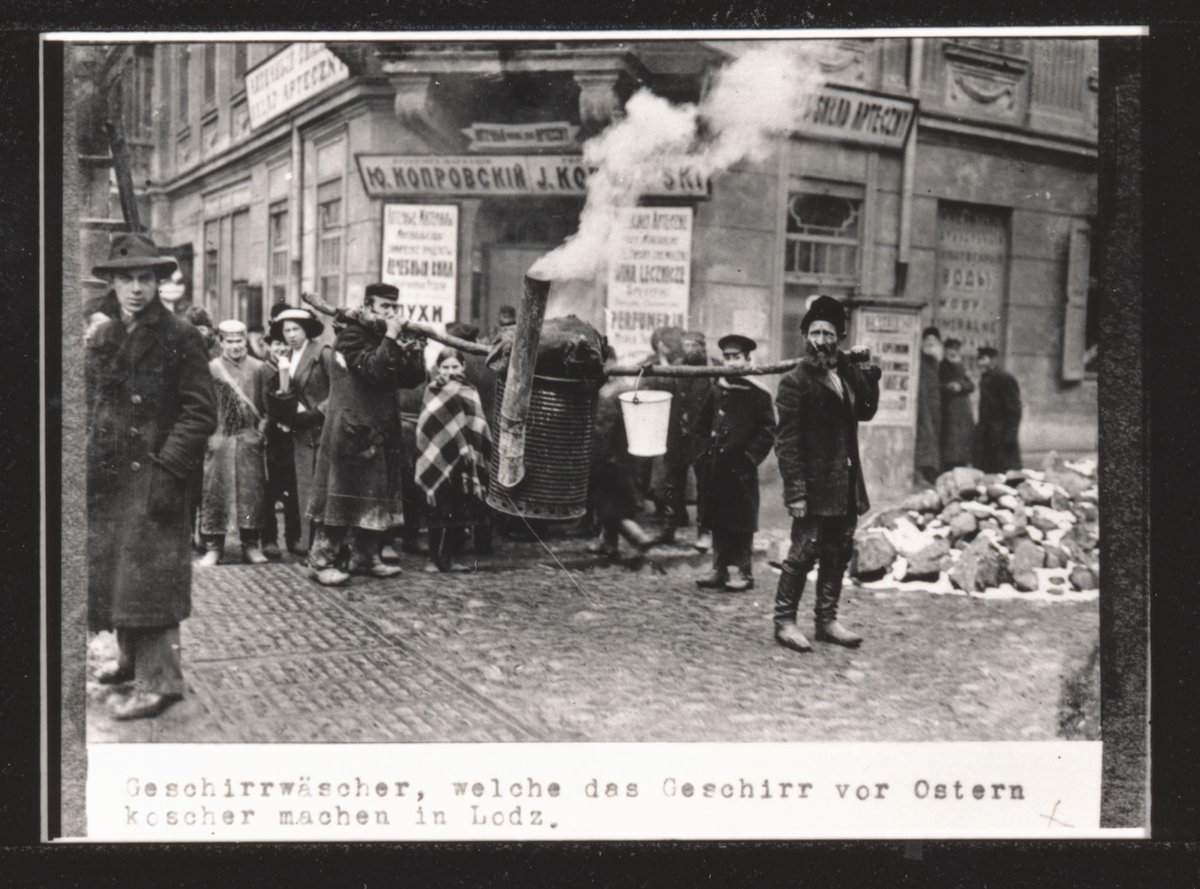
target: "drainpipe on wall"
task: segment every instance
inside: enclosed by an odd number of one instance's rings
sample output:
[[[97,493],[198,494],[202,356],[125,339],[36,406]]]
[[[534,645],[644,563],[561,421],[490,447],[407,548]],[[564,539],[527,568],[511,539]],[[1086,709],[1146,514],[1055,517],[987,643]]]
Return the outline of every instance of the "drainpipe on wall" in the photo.
[[[289,192],[290,220],[289,243],[290,271],[293,291],[290,303],[297,306],[303,305],[301,299],[303,263],[302,259],[303,245],[302,239],[303,159],[302,141],[300,131],[294,118],[291,124],[291,176]]]
[[[913,199],[919,115],[915,115],[904,150],[899,230],[898,263],[904,266],[906,274],[910,256]],[[923,38],[912,38],[910,43],[909,78],[909,96],[919,102],[923,73]]]

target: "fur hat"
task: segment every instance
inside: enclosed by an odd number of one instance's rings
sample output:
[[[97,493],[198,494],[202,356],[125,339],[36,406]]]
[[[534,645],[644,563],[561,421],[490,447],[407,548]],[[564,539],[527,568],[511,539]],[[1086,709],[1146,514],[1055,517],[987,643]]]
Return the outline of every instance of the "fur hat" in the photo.
[[[833,325],[839,337],[845,336],[846,330],[846,312],[840,300],[827,295],[817,295],[808,306],[800,324],[802,333],[807,334],[809,328],[814,321],[824,321]]]

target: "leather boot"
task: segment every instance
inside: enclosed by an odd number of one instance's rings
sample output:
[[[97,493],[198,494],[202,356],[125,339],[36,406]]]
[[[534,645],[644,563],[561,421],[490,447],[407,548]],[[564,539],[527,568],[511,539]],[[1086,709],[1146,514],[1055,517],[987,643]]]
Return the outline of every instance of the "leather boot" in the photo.
[[[714,566],[711,571],[695,580],[695,585],[701,589],[724,589],[728,577],[727,573],[724,569]]]
[[[656,539],[647,534],[643,528],[636,522],[630,519],[625,519],[620,522],[620,533],[641,552],[646,552],[656,544]]]
[[[816,623],[816,637],[817,641],[832,643],[850,648],[858,648],[863,641],[862,637],[846,629],[837,621],[833,620],[828,623]]]
[[[152,718],[157,716],[172,705],[182,699],[182,694],[167,694],[138,691],[126,697],[109,703],[109,712],[114,719],[123,721],[144,718]]]
[[[135,677],[134,667],[132,663],[124,663],[118,660],[114,660],[103,665],[97,672],[94,680],[100,684],[109,685],[123,684],[132,681]]]
[[[309,566],[308,573],[310,578],[323,586],[339,586],[347,582],[350,578],[349,574],[334,566],[329,566],[322,568],[317,568]]]
[[[211,545],[207,545],[204,556],[196,562],[197,567],[214,567],[220,564],[221,550],[219,546]]]
[[[277,544],[272,542],[273,543],[268,543],[262,547],[262,551],[265,556],[276,559],[280,557],[281,552]]]
[[[812,652],[812,645],[799,629],[795,621],[775,625],[775,639],[781,645],[792,650],[803,653]]]
[[[705,532],[698,534],[693,546],[698,551],[702,553],[709,552],[712,548],[713,542],[711,533]]]

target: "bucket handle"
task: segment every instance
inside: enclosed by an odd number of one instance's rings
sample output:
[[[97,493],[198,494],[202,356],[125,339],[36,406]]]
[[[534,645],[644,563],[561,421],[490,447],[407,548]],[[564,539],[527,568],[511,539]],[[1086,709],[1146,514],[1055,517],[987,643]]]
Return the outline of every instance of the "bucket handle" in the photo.
[[[632,404],[641,404],[637,396],[641,381],[645,372],[645,365],[643,365],[639,371],[635,380],[635,384],[631,401]]]

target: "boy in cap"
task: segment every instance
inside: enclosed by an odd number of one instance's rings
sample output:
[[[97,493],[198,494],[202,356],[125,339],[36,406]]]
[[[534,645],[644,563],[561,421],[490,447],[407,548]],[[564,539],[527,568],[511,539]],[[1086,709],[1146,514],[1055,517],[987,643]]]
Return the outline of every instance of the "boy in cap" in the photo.
[[[775,442],[776,420],[771,395],[761,382],[750,376],[720,378],[710,390],[697,417],[694,435],[697,447],[696,470],[702,494],[698,506],[698,522],[712,531],[714,557],[712,571],[696,580],[697,587],[742,591],[753,588],[751,564],[753,535],[757,528],[759,493],[757,467],[766,458]],[[718,342],[726,367],[735,369],[747,366],[757,343],[748,337],[730,333]]]
[[[800,599],[813,565],[819,563],[814,614],[817,640],[856,648],[863,638],[845,629],[837,620],[843,578],[851,556],[857,516],[869,508],[858,447],[857,425],[874,417],[878,404],[880,367],[859,365],[870,357],[866,349],[856,348],[849,354],[838,351],[837,344],[846,335],[846,313],[838,299],[820,294],[810,304],[801,322],[807,353],[798,366],[781,378],[778,392],[779,430],[776,452],[784,485],[784,501],[793,520],[789,553],[783,564],[774,608],[775,638],[782,646],[803,652],[812,648],[795,621]]]
[[[217,325],[222,354],[208,363],[217,392],[218,428],[210,439],[205,461],[200,533],[207,551],[198,564],[203,567],[217,566],[222,555],[226,532],[240,534],[243,563],[264,564],[267,560],[260,547],[261,533],[266,506],[266,447],[268,370],[262,362],[248,354],[247,327],[241,320],[226,320]]]

